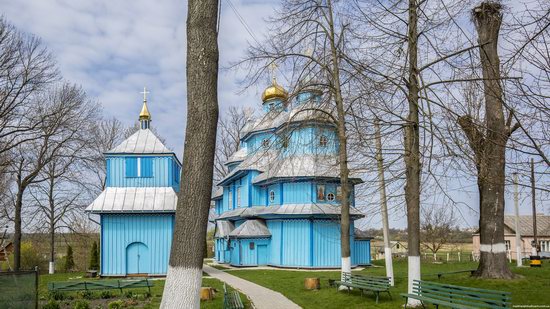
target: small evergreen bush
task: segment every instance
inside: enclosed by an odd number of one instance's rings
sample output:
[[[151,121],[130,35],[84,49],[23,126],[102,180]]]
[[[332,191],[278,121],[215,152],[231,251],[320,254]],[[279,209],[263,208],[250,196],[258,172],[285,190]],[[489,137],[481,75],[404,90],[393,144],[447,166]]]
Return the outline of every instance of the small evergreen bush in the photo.
[[[71,271],[74,269],[75,265],[73,255],[73,251],[71,246],[69,244],[67,247],[67,251],[65,259],[64,270],[67,272]]]
[[[90,262],[89,269],[92,270],[99,270],[99,253],[98,246],[96,241],[94,241],[92,247],[90,257]]]

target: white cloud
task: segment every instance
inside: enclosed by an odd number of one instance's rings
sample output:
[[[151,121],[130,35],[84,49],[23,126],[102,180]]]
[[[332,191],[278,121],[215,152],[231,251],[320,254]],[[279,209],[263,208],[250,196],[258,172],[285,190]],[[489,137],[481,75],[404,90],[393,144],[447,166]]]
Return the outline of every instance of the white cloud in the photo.
[[[186,111],[185,61],[186,55],[186,2],[178,0],[152,1],[147,0],[117,1],[106,0],[84,1],[60,0],[0,0],[1,13],[20,30],[39,36],[55,55],[63,76],[68,80],[82,85],[86,91],[103,105],[106,116],[120,118],[126,125],[135,122],[141,106],[141,93],[143,86],[147,86],[150,91],[150,108],[153,118],[153,124],[171,147],[181,157],[184,135]],[[222,7],[219,43],[220,47],[220,67],[226,67],[231,63],[243,57],[248,43],[253,40],[225,1]],[[243,76],[243,72],[221,70],[219,81],[219,99],[221,111],[232,105],[259,105],[259,87],[238,96],[240,86],[238,82]],[[254,32],[260,40],[266,28],[265,21],[275,4],[265,1],[233,1],[232,2]]]

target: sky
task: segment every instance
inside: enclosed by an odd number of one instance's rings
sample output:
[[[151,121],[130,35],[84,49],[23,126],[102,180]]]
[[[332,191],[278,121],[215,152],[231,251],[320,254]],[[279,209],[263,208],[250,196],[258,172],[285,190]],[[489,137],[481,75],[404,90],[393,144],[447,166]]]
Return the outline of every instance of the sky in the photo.
[[[152,126],[166,139],[168,146],[181,158],[184,137],[186,108],[185,60],[186,50],[186,1],[180,0],[151,1],[147,0],[118,1],[106,0],[82,1],[66,0],[0,0],[0,13],[20,30],[39,36],[55,56],[62,75],[66,80],[80,85],[103,106],[105,117],[116,117],[128,126],[136,121],[142,104],[142,93],[144,85],[149,90],[148,106],[153,118]],[[220,56],[219,99],[222,112],[230,106],[244,105],[260,106],[260,88],[239,95],[242,73],[228,69],[229,65],[242,58],[251,36],[245,30],[227,1],[223,1],[219,40]],[[262,37],[266,26],[264,20],[272,12],[274,4],[264,1],[231,0],[238,12],[251,27],[256,37]]]
[[[167,145],[182,159],[186,111],[185,59],[186,51],[186,0],[165,0],[161,1],[141,0],[124,1],[102,0],[87,1],[81,0],[0,0],[0,13],[20,30],[39,36],[56,57],[60,71],[66,80],[81,85],[89,95],[102,105],[107,118],[116,117],[128,126],[136,122],[142,103],[142,92],[145,85],[149,92],[148,106],[153,118],[152,125],[166,141]],[[222,4],[219,40],[220,57],[219,102],[222,114],[231,106],[246,106],[259,107],[261,92],[268,82],[268,75],[265,85],[259,85],[243,92],[240,82],[245,72],[230,69],[231,64],[244,57],[247,46],[253,39],[229,4],[233,4],[238,13],[249,26],[255,37],[261,40],[267,32],[266,18],[270,17],[278,1],[246,0],[224,0]],[[453,192],[455,198],[471,205],[477,204],[477,194],[474,183],[471,192]],[[477,221],[477,214],[467,209],[462,209],[465,216],[461,226],[474,227]],[[404,213],[390,217],[390,225],[398,227],[405,227]],[[363,221],[362,227],[377,227],[381,225],[379,216],[370,217]],[[528,214],[530,210],[528,195],[522,194],[522,214]],[[512,212],[512,197],[507,195],[507,214]]]

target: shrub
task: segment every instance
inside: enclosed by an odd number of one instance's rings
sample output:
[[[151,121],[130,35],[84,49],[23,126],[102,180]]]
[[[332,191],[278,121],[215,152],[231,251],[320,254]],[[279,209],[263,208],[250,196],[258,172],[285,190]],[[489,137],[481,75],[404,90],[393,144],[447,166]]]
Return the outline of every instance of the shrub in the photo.
[[[100,296],[103,299],[108,299],[113,297],[113,293],[112,292],[108,290],[103,290],[105,291],[101,291]]]
[[[44,309],[60,309],[60,305],[55,300],[51,299],[47,304],[42,307]]]
[[[65,299],[65,295],[64,293],[60,291],[54,290],[55,291],[50,291],[48,294],[48,299],[53,300],[60,301]]]
[[[67,251],[65,259],[64,270],[67,271],[71,271],[74,269],[75,265],[73,255],[73,251],[71,246],[69,244],[67,247]]]
[[[96,241],[94,241],[92,247],[90,257],[90,262],[89,269],[92,270],[99,270],[99,255],[98,246]]]
[[[133,298],[134,294],[134,292],[130,290],[126,290],[124,294],[126,298]]]
[[[86,290],[82,291],[79,291],[78,294],[81,298],[91,300],[89,299],[94,299],[94,295],[92,291]]]
[[[125,303],[121,300],[117,300],[117,301],[110,302],[108,305],[108,309],[120,309],[125,307]]]
[[[88,302],[84,300],[78,300],[74,302],[73,309],[90,309],[90,306]]]
[[[34,249],[32,242],[28,241],[24,241],[21,245],[21,269],[34,269],[35,266],[37,266],[41,269],[47,269],[48,261],[35,247]]]

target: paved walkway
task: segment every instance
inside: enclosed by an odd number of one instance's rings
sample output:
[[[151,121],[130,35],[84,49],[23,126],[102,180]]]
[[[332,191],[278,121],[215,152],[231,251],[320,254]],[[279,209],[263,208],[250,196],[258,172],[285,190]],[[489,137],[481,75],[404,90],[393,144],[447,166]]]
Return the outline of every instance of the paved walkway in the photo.
[[[259,285],[214,268],[205,264],[203,267],[203,271],[212,277],[224,282],[248,296],[256,309],[288,309],[301,308],[280,293],[266,288]]]

